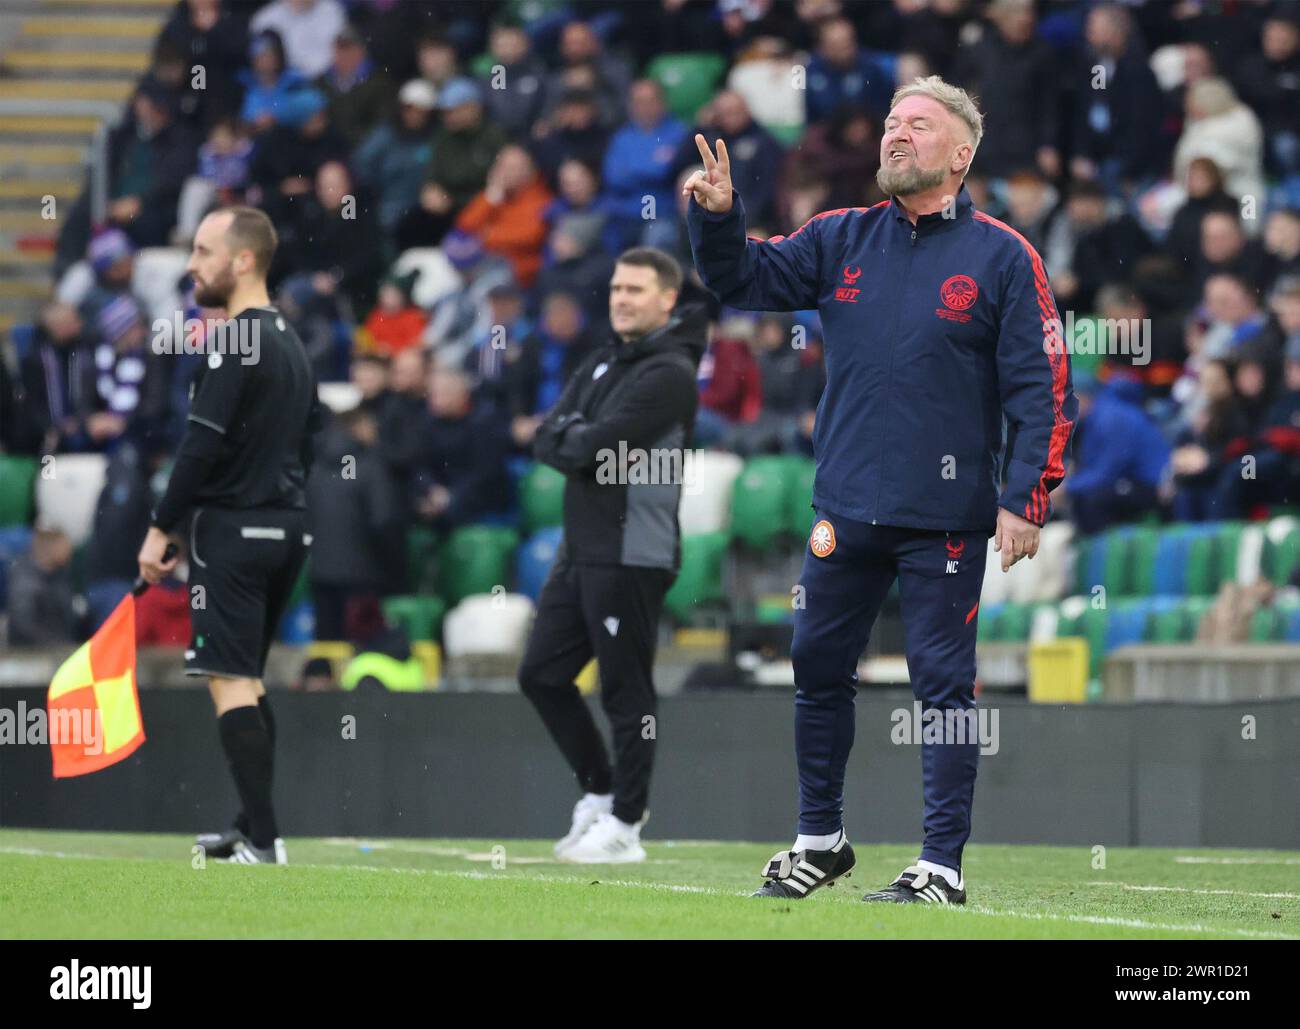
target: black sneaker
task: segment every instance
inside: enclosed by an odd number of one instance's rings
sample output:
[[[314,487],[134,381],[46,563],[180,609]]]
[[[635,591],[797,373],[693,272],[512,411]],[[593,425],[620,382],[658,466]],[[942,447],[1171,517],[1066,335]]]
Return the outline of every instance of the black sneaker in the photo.
[[[269,848],[257,848],[248,840],[237,842],[228,862],[243,864],[276,864],[283,865],[287,864],[287,853],[283,839],[277,837]]]
[[[833,886],[838,879],[850,876],[855,863],[855,854],[842,832],[838,843],[830,849],[823,851],[812,850],[778,852],[768,863],[763,874],[769,879],[751,896],[783,899],[802,899],[818,888]]]
[[[919,866],[909,866],[887,887],[879,891],[866,894],[862,897],[862,901],[871,901],[901,903],[930,903],[944,905],[965,905],[967,897],[962,876],[960,886],[952,887],[945,878]]]
[[[241,842],[248,842],[245,834],[237,828],[232,828],[222,832],[214,833],[201,833],[196,838],[196,844],[204,850],[207,857],[215,859],[225,859],[231,857],[237,844]]]

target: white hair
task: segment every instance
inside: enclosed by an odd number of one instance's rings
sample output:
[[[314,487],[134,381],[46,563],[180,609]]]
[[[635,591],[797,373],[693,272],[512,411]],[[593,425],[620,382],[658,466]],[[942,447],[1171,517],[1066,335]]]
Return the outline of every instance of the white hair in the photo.
[[[923,78],[919,77],[897,89],[891,101],[891,110],[904,99],[911,96],[924,96],[933,99],[959,118],[967,128],[973,149],[977,149],[983,134],[983,117],[974,99],[964,89],[945,82],[938,74]]]

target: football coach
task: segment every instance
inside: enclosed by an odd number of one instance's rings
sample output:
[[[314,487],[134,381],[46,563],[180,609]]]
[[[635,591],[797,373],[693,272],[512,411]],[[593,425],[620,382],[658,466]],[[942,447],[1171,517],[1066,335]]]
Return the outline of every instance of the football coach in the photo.
[[[536,617],[519,671],[520,684],[573,770],[583,792],[574,809],[569,833],[554,848],[559,859],[578,863],[625,863],[646,859],[639,832],[645,819],[655,744],[656,699],[652,676],[660,612],[680,562],[678,511],[698,401],[696,369],[707,343],[707,315],[702,304],[676,308],[683,281],[682,269],[669,254],[652,248],[633,248],[618,256],[610,284],[609,309],[612,337],[580,363],[535,435],[535,457],[565,474],[563,543],[538,600]],[[613,761],[574,680],[593,655],[598,663],[601,701],[612,728]]]
[[[218,719],[220,737],[243,808],[230,831],[199,836],[207,855],[247,864],[286,863],[272,804],[274,722],[261,680],[269,648],[306,556],[308,546],[304,486],[312,461],[312,440],[322,421],[313,371],[298,335],[268,299],[266,277],[278,240],[267,214],[251,207],[234,207],[210,213],[198,227],[188,267],[199,306],[225,309],[226,319],[206,335],[207,360],[196,371],[187,423],[168,482],[138,556],[141,577],[154,584],[174,567],[177,558],[165,555],[170,535],[187,533],[192,642],[185,655],[187,675],[206,676]]]
[[[795,730],[800,809],[796,843],[770,860],[756,896],[798,899],[848,873],[855,863],[842,821],[843,782],[854,735],[856,668],[887,590],[898,579],[910,682],[928,722],[936,711],[945,728],[974,718],[976,619],[989,537],[993,535],[1004,572],[1021,557],[1033,557],[1063,466],[1077,408],[1059,319],[1042,261],[1029,242],[1008,226],[974,209],[963,183],[980,142],[983,118],[966,92],[931,75],[897,90],[884,126],[877,183],[889,199],[874,206],[819,213],[787,237],[747,241],[742,198],[732,189],[726,145],[695,137],[705,166],[685,184],[692,255],[704,282],[726,305],[755,310],[819,310],[823,329],[826,383],[816,416],[814,518],[801,575],[805,604],[796,610],[792,654],[796,687]],[[868,901],[965,903],[962,851],[968,838],[979,745],[976,732],[957,731],[933,743],[923,735],[924,838],[918,860]]]

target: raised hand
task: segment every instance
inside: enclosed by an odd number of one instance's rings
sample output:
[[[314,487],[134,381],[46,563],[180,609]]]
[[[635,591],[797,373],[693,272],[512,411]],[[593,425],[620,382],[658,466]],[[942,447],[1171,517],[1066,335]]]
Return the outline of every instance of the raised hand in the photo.
[[[716,158],[702,134],[696,134],[695,141],[704,163],[704,168],[693,173],[683,186],[683,196],[693,195],[696,203],[708,211],[715,213],[726,213],[732,206],[733,200],[729,156],[723,139],[718,139]]]

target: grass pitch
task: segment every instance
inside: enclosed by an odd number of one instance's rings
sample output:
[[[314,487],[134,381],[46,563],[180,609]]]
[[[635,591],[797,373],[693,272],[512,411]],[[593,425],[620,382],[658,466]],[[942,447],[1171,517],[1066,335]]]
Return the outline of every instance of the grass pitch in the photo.
[[[1094,869],[1090,849],[978,845],[967,848],[968,907],[964,910],[857,903],[863,891],[882,887],[915,858],[915,846],[861,846],[853,876],[801,903],[759,901],[747,896],[762,881],[758,871],[779,845],[693,841],[647,841],[649,860],[642,865],[572,866],[552,860],[549,841],[289,839],[289,867],[247,867],[195,861],[188,836],[0,830],[0,938],[732,938],[1300,938],[1300,854],[1287,852],[1108,848],[1105,868]]]

